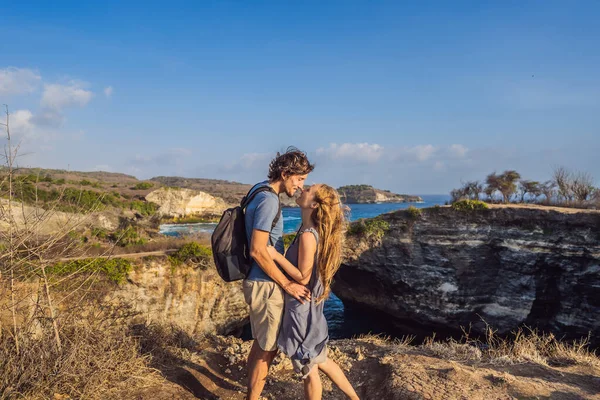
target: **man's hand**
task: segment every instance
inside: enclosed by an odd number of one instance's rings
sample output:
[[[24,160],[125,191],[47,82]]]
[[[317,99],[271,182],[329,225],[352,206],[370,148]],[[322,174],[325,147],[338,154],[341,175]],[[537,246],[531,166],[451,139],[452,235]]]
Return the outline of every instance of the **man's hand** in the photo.
[[[304,286],[294,282],[290,282],[282,288],[291,296],[303,304],[307,301],[311,301],[311,294],[309,289]]]

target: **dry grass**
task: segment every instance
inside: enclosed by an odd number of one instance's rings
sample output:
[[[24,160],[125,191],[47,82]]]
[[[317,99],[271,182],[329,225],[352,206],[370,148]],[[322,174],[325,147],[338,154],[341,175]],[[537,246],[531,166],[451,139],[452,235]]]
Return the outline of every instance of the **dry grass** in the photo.
[[[382,346],[383,345],[404,348],[410,346],[413,341],[415,340],[415,336],[405,336],[398,338],[393,338],[389,336],[381,334],[374,334],[371,333],[367,334],[362,334],[355,338],[360,342],[364,342],[378,345]]]
[[[21,342],[20,352],[16,351],[12,338],[5,333],[0,340],[0,398],[25,398],[29,399],[72,398],[101,399],[118,398],[120,393],[160,384],[164,381],[160,374],[149,366],[150,360],[149,356],[140,355],[138,341],[129,335],[123,325],[113,325],[114,318],[99,318],[92,322],[78,321],[63,325],[61,333],[63,340],[62,352],[58,351],[54,342],[47,340],[47,336],[21,332],[19,338]]]
[[[426,350],[441,358],[465,362],[487,362],[493,364],[505,364],[532,363],[555,366],[562,365],[580,365],[600,367],[600,359],[595,352],[589,349],[589,338],[572,341],[560,341],[551,333],[541,333],[536,330],[527,328],[520,328],[507,337],[501,337],[488,325],[485,341],[471,339],[467,332],[460,341],[450,339],[444,342],[435,341],[435,337],[426,339],[421,348]]]

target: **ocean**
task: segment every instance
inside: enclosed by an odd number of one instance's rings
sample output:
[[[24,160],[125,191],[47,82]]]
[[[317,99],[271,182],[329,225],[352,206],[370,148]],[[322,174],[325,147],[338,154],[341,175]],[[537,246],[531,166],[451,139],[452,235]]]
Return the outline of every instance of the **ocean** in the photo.
[[[448,195],[420,195],[424,202],[412,203],[392,203],[370,204],[347,204],[350,208],[349,220],[354,221],[363,218],[371,218],[389,212],[401,209],[405,209],[411,206],[419,208],[431,207],[435,205],[442,205],[451,199]],[[192,235],[196,233],[211,233],[214,229],[217,223],[192,223],[190,224],[164,224],[160,226],[160,233],[169,236],[179,236]],[[297,232],[300,225],[301,220],[299,208],[283,208],[282,213],[284,224],[284,234]]]
[[[330,337],[333,339],[350,338],[357,335],[371,333],[399,337],[405,334],[387,322],[388,318],[379,314],[359,309],[355,307],[346,307],[340,299],[333,292],[325,304],[325,313],[328,324]],[[447,195],[420,195],[424,202],[412,203],[353,204],[347,204],[350,208],[349,221],[355,221],[362,218],[372,218],[385,213],[407,208],[411,206],[423,208],[446,204],[451,198]],[[170,236],[182,236],[199,233],[211,233],[217,224],[198,223],[196,224],[165,224],[160,226],[160,233]],[[282,212],[284,221],[284,233],[293,233],[297,231],[301,223],[300,208],[284,208]],[[250,338],[249,324],[244,330],[242,338]]]

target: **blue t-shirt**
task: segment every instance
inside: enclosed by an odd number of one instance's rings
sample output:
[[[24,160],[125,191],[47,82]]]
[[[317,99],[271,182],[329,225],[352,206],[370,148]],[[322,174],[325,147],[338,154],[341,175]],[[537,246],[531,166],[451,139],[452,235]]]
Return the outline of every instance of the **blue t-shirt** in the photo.
[[[251,246],[251,240],[253,229],[270,232],[270,240],[269,245],[274,245],[277,251],[284,254],[283,229],[283,219],[281,215],[275,227],[271,230],[272,224],[279,210],[279,201],[278,196],[274,193],[267,190],[257,194],[255,198],[250,202],[245,211],[245,225],[248,242]],[[250,271],[246,279],[256,281],[273,281],[254,260]],[[257,185],[254,190],[262,186],[268,186],[269,182],[265,181]]]

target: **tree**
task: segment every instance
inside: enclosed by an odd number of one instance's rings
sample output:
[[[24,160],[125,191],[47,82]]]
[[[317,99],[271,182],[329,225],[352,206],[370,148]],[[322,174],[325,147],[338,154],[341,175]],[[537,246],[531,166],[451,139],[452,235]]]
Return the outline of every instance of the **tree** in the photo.
[[[517,189],[516,181],[520,179],[520,174],[513,170],[507,170],[498,176],[495,172],[489,175],[486,180],[487,186],[485,191],[487,195],[491,197],[498,190],[502,195],[504,203],[508,203],[510,199]]]
[[[450,194],[452,203],[466,198],[472,200],[479,200],[481,194],[483,190],[483,185],[478,181],[469,181],[465,183],[461,187],[457,189],[453,189]]]
[[[526,180],[521,180],[519,186],[520,202],[523,203],[525,202],[525,198],[528,193],[531,197],[532,195],[535,201],[536,198],[542,194],[541,188],[540,187],[540,183],[536,181]]]
[[[559,166],[554,168],[553,175],[553,181],[558,191],[558,196],[564,201],[569,202],[573,200],[574,196],[572,190],[572,175],[570,171],[563,167]]]
[[[465,192],[469,198],[469,199],[474,200],[479,200],[481,194],[483,190],[483,185],[478,181],[469,181],[464,184]]]
[[[74,304],[78,303],[78,294],[82,298],[86,296],[86,291],[93,281],[87,279],[82,282],[74,278],[81,277],[85,265],[63,277],[55,279],[51,274],[52,266],[62,259],[77,257],[83,253],[82,242],[71,238],[70,233],[80,230],[89,222],[89,215],[101,206],[100,200],[88,205],[81,203],[81,190],[79,197],[71,202],[74,213],[60,213],[57,208],[65,197],[65,189],[48,202],[43,199],[43,191],[37,189],[41,180],[39,175],[29,175],[25,178],[19,175],[17,161],[20,146],[13,144],[10,129],[10,115],[6,105],[6,123],[0,124],[6,132],[3,159],[4,168],[0,177],[0,267],[0,311],[8,303],[12,317],[11,336],[18,356],[22,350],[20,341],[22,337],[26,342],[35,328],[41,328],[41,335],[55,343],[57,351],[62,352],[62,344],[60,324],[61,315],[58,305],[68,299]],[[57,298],[53,288],[61,284],[66,289],[63,298]],[[28,304],[35,304],[36,308],[33,314],[25,310]],[[69,314],[65,313],[64,318],[78,316],[76,312]],[[38,281],[38,287],[22,283]],[[31,198],[31,204],[25,204],[24,198]],[[5,293],[10,297],[6,301],[2,298]],[[7,292],[1,289],[8,287]]]
[[[545,195],[545,202],[546,204],[550,204],[555,196],[555,192],[556,186],[555,182],[553,180],[549,180],[539,185],[539,189],[541,194]]]
[[[459,201],[465,197],[464,190],[463,192],[462,188],[458,188],[460,189],[453,189],[450,193],[451,199],[451,203],[455,203],[455,202]]]
[[[571,184],[571,189],[575,200],[580,202],[584,202],[589,199],[592,195],[594,191],[593,180],[592,176],[588,173],[580,172],[574,175]]]
[[[494,173],[488,175],[486,179],[486,185],[487,185],[484,190],[484,192],[488,197],[491,200],[493,200],[494,195],[500,188],[500,180],[498,175],[494,172]]]

